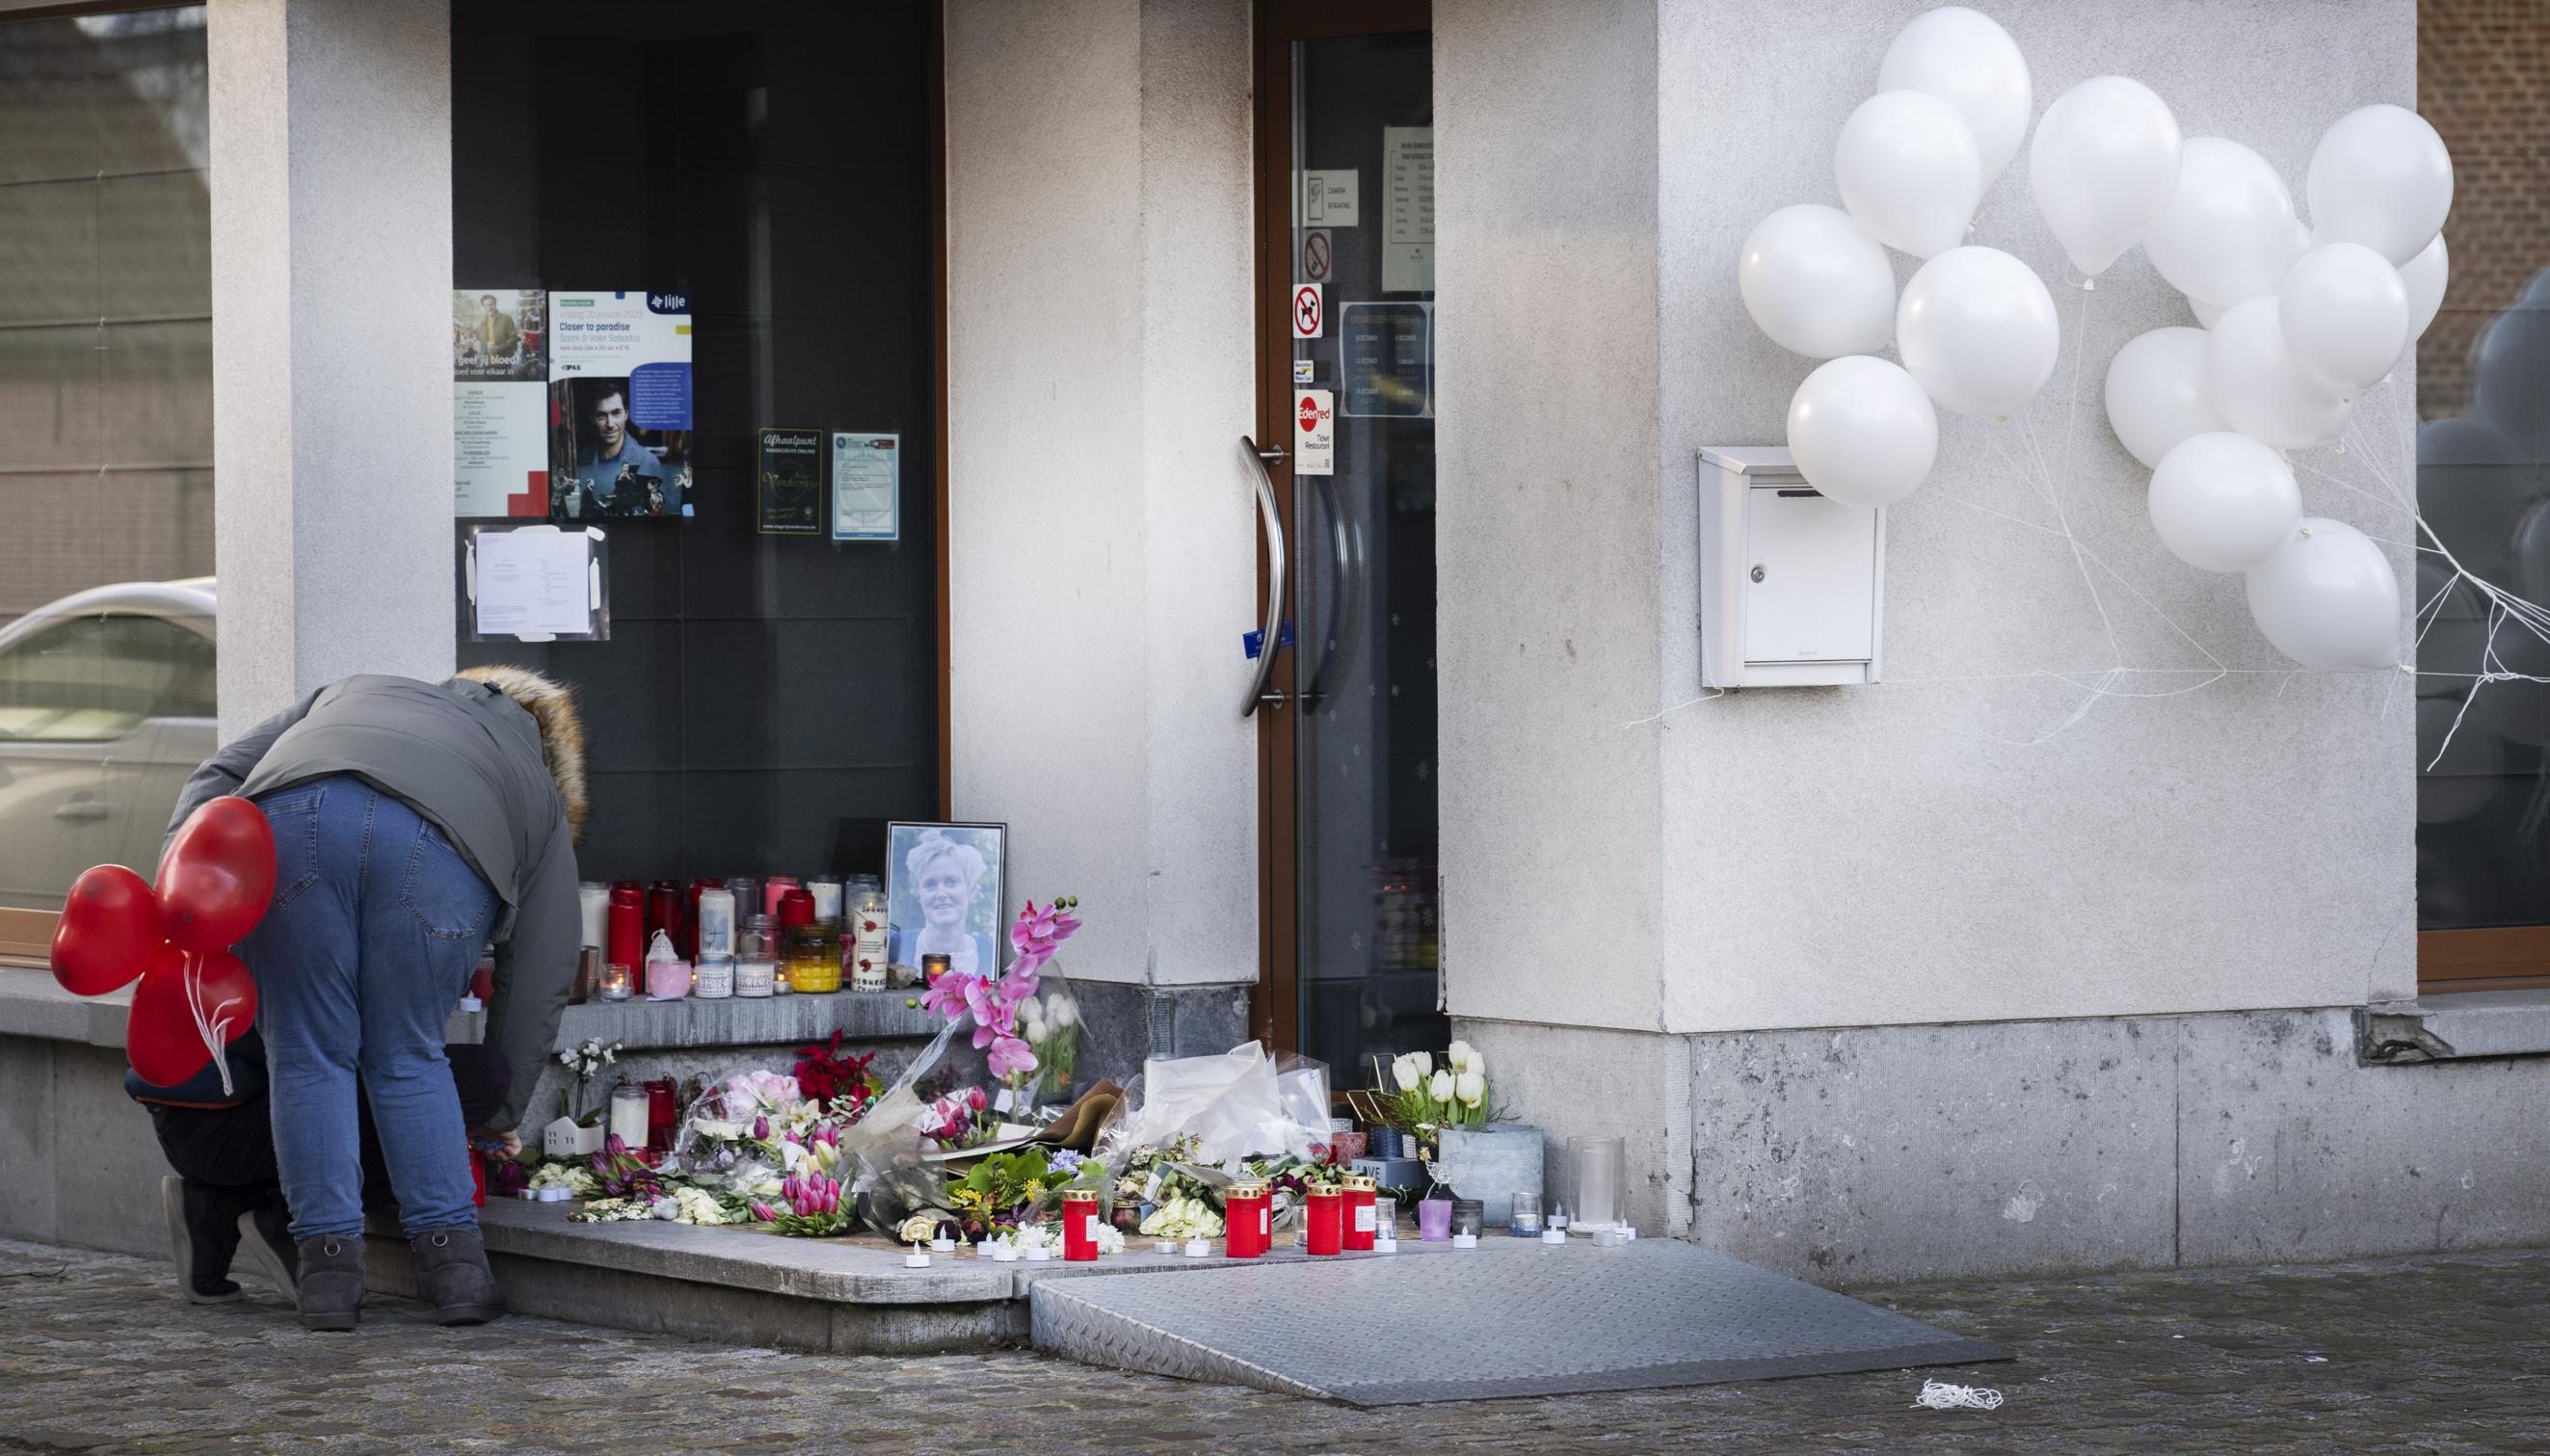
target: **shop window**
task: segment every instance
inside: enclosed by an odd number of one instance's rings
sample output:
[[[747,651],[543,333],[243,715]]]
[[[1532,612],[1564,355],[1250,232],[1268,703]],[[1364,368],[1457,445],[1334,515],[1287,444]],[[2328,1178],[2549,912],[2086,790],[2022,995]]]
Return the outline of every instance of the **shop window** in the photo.
[[[70,880],[92,863],[118,861],[149,874],[184,773],[213,747],[213,460],[205,10],[185,7],[10,22],[0,21],[0,953],[40,949]]]
[[[670,475],[687,468],[689,518],[606,519],[611,623],[607,641],[462,641],[463,662],[518,662],[572,682],[585,706],[594,809],[579,862],[587,878],[880,871],[886,822],[940,818],[942,759],[938,507],[939,356],[935,5],[458,2],[452,6],[454,287],[469,303],[588,289],[678,292],[691,309],[691,430],[656,445]],[[900,535],[890,542],[776,535],[760,531],[756,482],[762,431],[898,435]],[[555,408],[578,421],[621,402],[568,388]],[[551,319],[487,325],[491,348]]]
[[[2474,573],[2536,602],[2550,602],[2550,5],[2540,0],[2421,0],[2418,9],[2418,109],[2438,130],[2455,159],[2456,193],[2444,233],[2451,270],[2443,308],[2417,346],[2418,507],[2441,541]],[[2419,644],[2417,846],[2420,985],[2424,991],[2550,986],[2550,685],[2518,680],[2489,681],[2472,697],[2472,678],[2493,651],[2498,669],[2550,678],[2550,647],[2517,627],[2491,628],[2489,605],[2423,554],[2415,593],[2421,607],[2443,594]]]

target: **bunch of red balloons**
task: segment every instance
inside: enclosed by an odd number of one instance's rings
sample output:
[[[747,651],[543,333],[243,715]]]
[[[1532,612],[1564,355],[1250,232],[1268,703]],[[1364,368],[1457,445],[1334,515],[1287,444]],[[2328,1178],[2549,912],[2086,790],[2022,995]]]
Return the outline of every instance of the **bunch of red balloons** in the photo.
[[[152,1086],[174,1086],[194,1076],[254,1024],[257,995],[250,973],[230,949],[258,924],[273,896],[277,868],[271,828],[263,811],[246,799],[226,795],[203,804],[181,826],[160,862],[156,889],[128,867],[113,864],[90,867],[74,881],[51,942],[49,963],[58,983],[77,996],[103,995],[140,980],[128,1018],[127,1052],[134,1070]],[[226,1092],[230,1081],[226,1061],[221,1069]]]

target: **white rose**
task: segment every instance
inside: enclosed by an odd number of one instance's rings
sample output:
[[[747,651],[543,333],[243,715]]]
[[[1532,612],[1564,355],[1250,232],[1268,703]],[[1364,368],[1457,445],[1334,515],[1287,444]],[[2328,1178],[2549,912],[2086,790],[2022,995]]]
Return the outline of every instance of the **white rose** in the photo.
[[[1431,1054],[1423,1051],[1418,1051],[1408,1054],[1421,1075],[1430,1075],[1434,1069]]]
[[[1448,1070],[1433,1072],[1428,1085],[1428,1095],[1437,1102],[1448,1101],[1453,1094],[1455,1083],[1454,1075]]]
[[[1485,1096],[1486,1084],[1483,1075],[1475,1071],[1464,1071],[1458,1075],[1455,1084],[1455,1091],[1459,1101],[1466,1107],[1477,1107]]]
[[[1393,1078],[1403,1092],[1415,1091],[1421,1080],[1421,1074],[1413,1057],[1408,1055],[1400,1055],[1392,1064]]]
[[[1470,1062],[1476,1053],[1467,1041],[1456,1039],[1450,1043],[1446,1053],[1446,1060],[1456,1072],[1470,1070]]]

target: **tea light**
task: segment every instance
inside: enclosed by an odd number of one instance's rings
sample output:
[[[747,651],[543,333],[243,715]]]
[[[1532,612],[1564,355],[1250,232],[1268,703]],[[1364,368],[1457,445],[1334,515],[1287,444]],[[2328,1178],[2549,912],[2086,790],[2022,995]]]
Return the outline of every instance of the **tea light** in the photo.
[[[1550,1226],[1545,1228],[1539,1236],[1543,1244],[1564,1246],[1569,1239],[1564,1227]]]
[[[1209,1257],[1211,1250],[1210,1240],[1202,1237],[1192,1237],[1185,1241],[1183,1252],[1186,1258],[1202,1258]]]
[[[940,977],[948,972],[952,964],[951,957],[945,954],[930,953],[922,956],[922,973],[924,986],[933,985]]]
[[[923,1269],[931,1266],[931,1256],[928,1251],[916,1249],[904,1255],[904,1267],[911,1269]]]
[[[632,968],[624,963],[609,963],[602,968],[599,991],[601,998],[606,1001],[628,1001],[633,995]]]
[[[1455,1233],[1450,1240],[1452,1245],[1456,1249],[1474,1249],[1479,1247],[1479,1235],[1472,1233]]]
[[[931,1242],[931,1249],[936,1252],[952,1252],[956,1246],[955,1239],[943,1236],[934,1237]]]
[[[1178,1245],[1175,1240],[1163,1239],[1155,1242],[1154,1248],[1156,1253],[1167,1255],[1175,1255],[1178,1251]]]
[[[991,1245],[994,1262],[1016,1262],[1019,1258],[1019,1251],[1015,1245],[1007,1242],[996,1242]]]
[[[1035,1262],[1049,1261],[1051,1255],[1049,1247],[1041,1243],[1030,1246],[1025,1253],[1027,1261]]]

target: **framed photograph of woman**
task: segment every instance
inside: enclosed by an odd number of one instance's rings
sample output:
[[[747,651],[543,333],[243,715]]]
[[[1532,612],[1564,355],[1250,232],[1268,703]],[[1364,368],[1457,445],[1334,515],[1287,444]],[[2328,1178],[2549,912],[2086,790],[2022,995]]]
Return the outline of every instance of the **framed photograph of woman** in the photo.
[[[920,968],[928,955],[946,954],[950,972],[997,976],[1003,968],[1000,952],[1005,925],[1005,825],[891,823],[886,856],[890,962]]]

